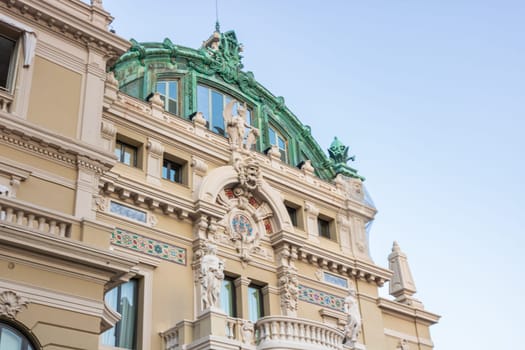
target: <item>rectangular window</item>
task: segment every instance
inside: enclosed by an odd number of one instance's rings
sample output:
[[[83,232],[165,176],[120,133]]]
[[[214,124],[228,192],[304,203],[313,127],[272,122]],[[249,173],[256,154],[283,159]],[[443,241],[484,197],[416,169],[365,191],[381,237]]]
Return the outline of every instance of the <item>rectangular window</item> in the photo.
[[[0,90],[11,92],[13,88],[14,79],[16,68],[17,44],[21,33],[3,24],[0,24]]]
[[[287,143],[284,137],[276,131],[273,127],[269,126],[268,128],[270,145],[274,145],[278,147],[279,150],[281,155],[280,157],[283,162],[287,162]]]
[[[102,344],[127,349],[134,349],[136,340],[136,331],[138,308],[138,281],[134,279],[108,291],[105,296],[105,302],[114,310],[121,314],[121,320],[117,322],[115,326],[102,334]]]
[[[293,207],[287,206],[286,207],[287,211],[289,215],[291,222],[294,227],[296,227],[298,226],[297,209]]]
[[[250,285],[248,288],[248,312],[249,320],[254,323],[260,318],[264,316],[264,312],[262,292],[261,287],[254,285]]]
[[[159,94],[164,103],[165,110],[173,114],[178,114],[178,100],[179,102],[178,93],[179,93],[178,82],[177,80],[159,80],[156,86],[156,90]]]
[[[197,88],[198,111],[203,113],[205,119],[208,121],[210,130],[221,135],[226,136],[226,128],[223,116],[224,107],[232,100],[232,97],[206,86],[199,84]],[[250,125],[252,121],[251,110],[247,108],[246,117],[246,123]],[[232,112],[235,116],[237,113],[237,104],[235,104],[233,108]]]
[[[147,214],[146,212],[129,207],[113,201],[110,201],[110,212],[138,221],[145,223],[146,223],[147,219]]]
[[[165,158],[163,159],[162,174],[162,178],[168,180],[172,182],[182,183],[182,172],[183,166],[180,164],[174,161]]]
[[[138,149],[137,147],[121,141],[117,139],[115,149],[115,155],[117,156],[117,160],[122,163],[133,167],[137,167],[137,159]]]
[[[330,227],[330,221],[320,218],[318,218],[318,226],[319,236],[324,237],[330,239],[332,239]]]
[[[235,291],[234,279],[229,277],[225,277],[222,283],[221,291],[220,295],[221,303],[221,308],[228,316],[233,317],[237,317],[236,311],[236,307],[235,302],[236,302]]]

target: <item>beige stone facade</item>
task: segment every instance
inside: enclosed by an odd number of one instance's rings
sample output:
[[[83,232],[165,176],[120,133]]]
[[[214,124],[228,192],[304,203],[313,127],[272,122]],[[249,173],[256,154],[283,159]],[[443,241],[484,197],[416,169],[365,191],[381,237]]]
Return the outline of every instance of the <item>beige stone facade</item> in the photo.
[[[130,47],[130,43],[107,30],[112,18],[97,0],[90,5],[76,0],[0,0],[0,37],[13,44],[0,95],[0,350],[11,349],[9,344],[18,344],[23,349],[90,349],[132,348],[137,350],[220,349],[433,349],[429,328],[440,317],[425,310],[421,302],[414,298],[415,288],[405,255],[395,243],[388,269],[374,264],[369,255],[365,227],[377,211],[363,200],[362,180],[340,176],[329,182],[316,177],[310,163],[300,169],[286,164],[280,159],[279,150],[265,154],[232,146],[229,139],[209,130],[198,116],[189,121],[164,110],[162,99],[139,100],[119,90],[119,83],[107,69]],[[177,165],[177,181],[170,181],[162,173],[167,164]],[[391,299],[380,298],[377,290],[390,280]],[[114,154],[134,157],[133,167]],[[330,235],[320,232],[320,217]],[[108,299],[118,295],[115,304]]]

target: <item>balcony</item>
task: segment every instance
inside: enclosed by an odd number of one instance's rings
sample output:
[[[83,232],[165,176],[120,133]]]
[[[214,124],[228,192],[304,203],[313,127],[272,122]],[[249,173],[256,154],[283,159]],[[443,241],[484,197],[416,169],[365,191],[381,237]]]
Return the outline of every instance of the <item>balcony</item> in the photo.
[[[270,316],[262,318],[253,326],[249,321],[237,318],[227,317],[225,314],[211,311],[202,315],[195,321],[181,321],[174,327],[160,334],[164,341],[164,350],[178,350],[182,349],[189,350],[200,348],[215,348],[234,346],[239,349],[252,350],[343,350],[343,331],[325,324],[309,320],[283,316]]]
[[[258,350],[269,349],[279,349],[316,350],[339,350],[343,349],[343,331],[325,324],[309,320],[282,316],[269,316],[261,319],[256,323],[257,347]]]

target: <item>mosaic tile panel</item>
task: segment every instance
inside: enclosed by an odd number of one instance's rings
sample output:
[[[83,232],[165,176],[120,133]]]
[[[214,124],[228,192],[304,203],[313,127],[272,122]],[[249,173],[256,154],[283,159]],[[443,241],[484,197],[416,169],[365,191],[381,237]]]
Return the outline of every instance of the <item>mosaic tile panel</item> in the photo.
[[[186,249],[145,237],[138,234],[127,232],[123,230],[117,229],[113,232],[110,240],[112,244],[136,251],[159,258],[183,265],[186,265]]]
[[[299,299],[306,302],[330,308],[335,310],[344,312],[344,298],[340,297],[311,288],[299,284]]]

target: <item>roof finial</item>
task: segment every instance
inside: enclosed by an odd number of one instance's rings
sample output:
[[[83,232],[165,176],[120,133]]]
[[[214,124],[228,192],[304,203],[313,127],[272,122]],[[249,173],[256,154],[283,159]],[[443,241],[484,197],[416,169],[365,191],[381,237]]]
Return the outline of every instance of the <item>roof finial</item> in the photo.
[[[214,1],[216,2],[216,18],[215,31],[220,33],[219,15],[218,8],[218,0]]]

